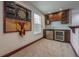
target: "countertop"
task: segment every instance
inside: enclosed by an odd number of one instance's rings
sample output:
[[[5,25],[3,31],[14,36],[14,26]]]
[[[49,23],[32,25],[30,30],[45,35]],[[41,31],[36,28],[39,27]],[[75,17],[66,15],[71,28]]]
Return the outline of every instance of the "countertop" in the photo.
[[[56,28],[52,29],[43,29],[46,30],[72,30],[70,29],[61,29]]]

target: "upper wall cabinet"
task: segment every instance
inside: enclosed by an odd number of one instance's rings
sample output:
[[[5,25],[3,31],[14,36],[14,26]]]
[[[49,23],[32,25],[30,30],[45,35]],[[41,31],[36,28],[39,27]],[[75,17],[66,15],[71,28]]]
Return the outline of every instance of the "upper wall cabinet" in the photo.
[[[56,21],[61,21],[62,24],[66,24],[69,23],[69,9],[67,10],[60,11],[58,12],[52,13],[45,15],[46,21],[46,22],[49,21],[49,22]]]
[[[63,15],[61,23],[64,24],[68,24],[69,22],[69,10],[65,10]]]
[[[52,22],[48,19],[48,15],[45,15],[45,24],[48,25]]]

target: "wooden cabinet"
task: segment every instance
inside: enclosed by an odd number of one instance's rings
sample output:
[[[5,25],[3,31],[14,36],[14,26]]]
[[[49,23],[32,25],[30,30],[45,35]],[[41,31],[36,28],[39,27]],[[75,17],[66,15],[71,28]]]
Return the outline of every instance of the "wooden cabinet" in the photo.
[[[53,31],[50,29],[44,29],[43,34],[44,38],[45,38],[53,40]]]
[[[50,21],[60,21],[62,19],[63,15],[64,12],[62,10],[61,12],[57,12],[52,14],[49,14],[48,17]]]
[[[69,9],[68,9],[66,10],[65,10],[53,13],[47,14],[45,16],[46,20],[45,18],[46,22],[47,22],[47,21],[51,22],[56,21],[61,21],[62,24],[66,24],[69,23]],[[48,23],[46,23],[46,24],[47,24]]]
[[[53,31],[46,31],[46,38],[48,39],[52,39],[53,41]]]
[[[48,15],[45,15],[45,24],[48,25],[52,22],[49,20]]]
[[[63,24],[65,24],[69,23],[69,10],[65,10],[65,13],[64,11],[63,15],[61,23]]]
[[[70,42],[70,30],[66,30],[56,29],[44,29],[43,35],[44,33],[44,38],[52,40],[61,41],[66,42]]]

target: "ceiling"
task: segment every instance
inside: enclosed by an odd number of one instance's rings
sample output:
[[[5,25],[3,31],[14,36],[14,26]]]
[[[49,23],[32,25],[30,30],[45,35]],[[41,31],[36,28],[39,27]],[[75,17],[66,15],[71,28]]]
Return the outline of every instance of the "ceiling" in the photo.
[[[59,9],[64,9],[62,10],[69,9],[79,8],[79,1],[31,1],[29,2],[33,5],[43,13],[46,14],[59,11]]]

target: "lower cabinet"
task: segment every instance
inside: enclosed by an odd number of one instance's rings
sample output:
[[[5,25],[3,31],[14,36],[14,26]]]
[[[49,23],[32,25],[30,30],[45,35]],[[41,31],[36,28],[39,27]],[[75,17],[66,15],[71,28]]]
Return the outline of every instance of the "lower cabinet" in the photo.
[[[53,31],[46,31],[46,38],[49,39],[53,39]]]
[[[66,42],[70,42],[70,30],[66,30],[56,29],[44,29],[44,38],[51,39],[49,40],[54,40]]]
[[[47,39],[53,40],[54,39],[53,34],[54,36],[53,31],[54,30],[48,29],[44,29],[43,32],[43,37]]]
[[[54,31],[55,33],[55,40],[64,41],[65,40],[64,35],[65,37],[65,31],[56,30]]]
[[[70,30],[54,30],[54,40],[67,42],[70,42]]]

